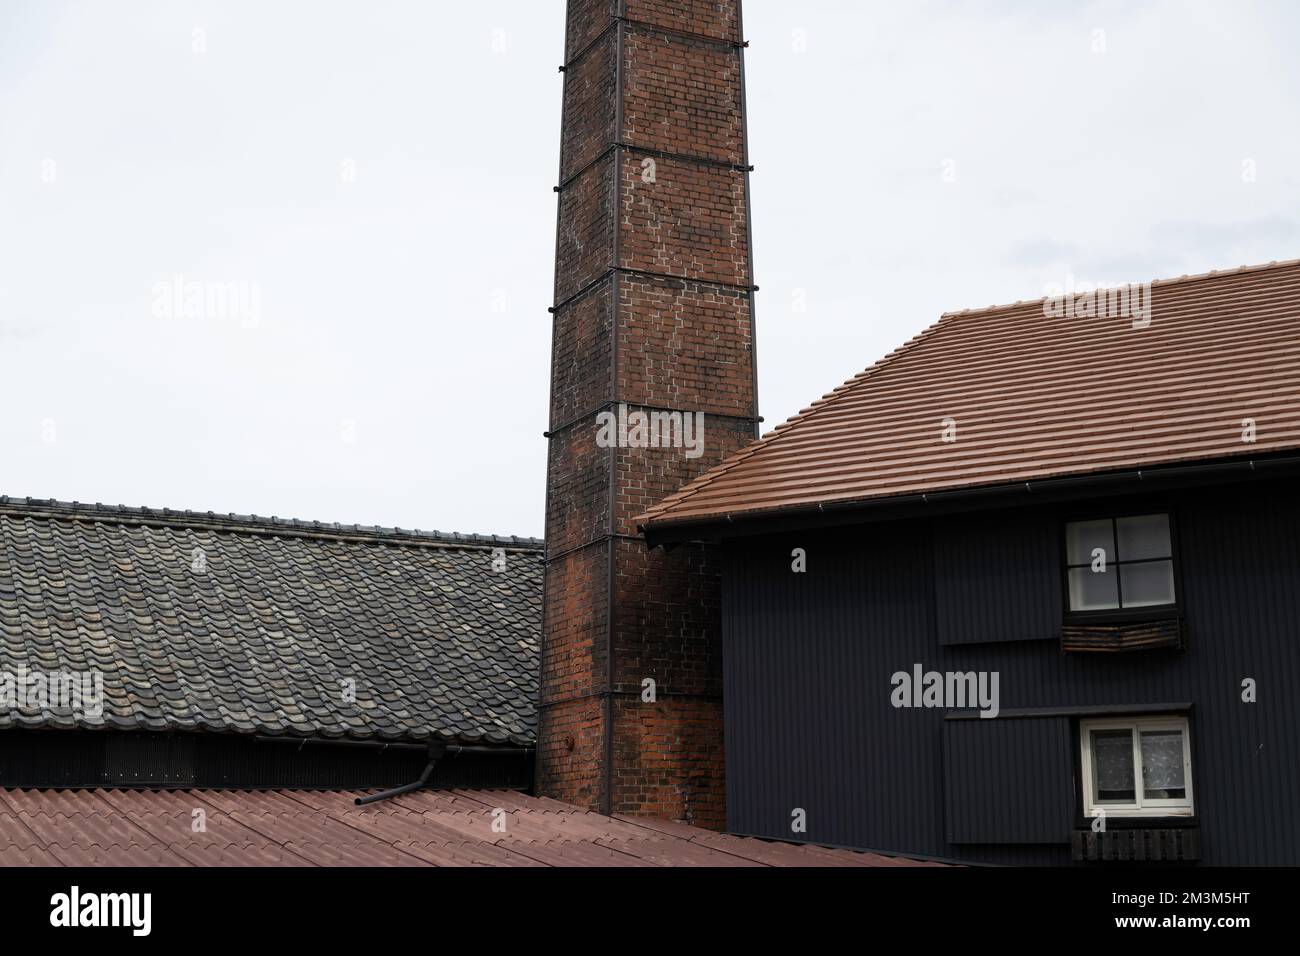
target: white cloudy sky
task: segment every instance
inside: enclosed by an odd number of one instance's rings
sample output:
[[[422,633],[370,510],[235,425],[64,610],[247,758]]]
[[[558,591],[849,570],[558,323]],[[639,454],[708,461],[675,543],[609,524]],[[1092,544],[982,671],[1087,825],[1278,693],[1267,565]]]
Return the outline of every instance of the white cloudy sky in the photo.
[[[563,16],[561,0],[457,4],[414,0],[0,1],[0,493],[468,531],[542,533],[547,385]],[[1052,282],[1142,280],[1300,256],[1300,8],[1292,2],[951,3],[746,0],[746,19],[762,412],[771,427],[950,310],[1038,296]],[[243,283],[260,294],[259,321],[155,315],[155,284],[179,274],[192,281]]]

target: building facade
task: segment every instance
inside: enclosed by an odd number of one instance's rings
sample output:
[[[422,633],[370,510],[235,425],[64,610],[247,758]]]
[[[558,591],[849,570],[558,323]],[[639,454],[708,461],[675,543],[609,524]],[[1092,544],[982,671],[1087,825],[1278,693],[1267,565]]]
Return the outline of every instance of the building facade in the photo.
[[[1201,860],[1213,864],[1294,865],[1300,861],[1300,828],[1283,799],[1300,784],[1300,707],[1286,676],[1300,674],[1300,511],[1291,477],[1172,489],[1153,494],[1066,498],[1052,503],[889,520],[843,528],[794,530],[738,540],[727,549],[724,646],[729,829],[733,832],[978,862],[1050,865],[1083,860]],[[1098,611],[1092,624],[1072,625],[1067,539],[1073,528],[1116,519],[1122,528],[1150,515],[1168,515],[1175,600],[1122,626]],[[964,701],[937,694],[917,707],[916,671],[963,676]],[[1138,807],[1143,788],[1178,783]],[[979,697],[981,676],[995,674],[997,692]],[[806,571],[793,572],[791,553],[800,547],[806,555]],[[792,831],[794,811],[804,811],[806,830]],[[1125,630],[1139,642],[1124,648]]]
[[[1300,706],[1289,690],[1300,678],[1300,511],[1293,494],[1300,467],[1300,261],[1155,282],[1067,304],[1043,300],[950,314],[797,416],[648,510],[638,521],[652,547],[707,540],[724,548],[723,643],[728,829],[735,832],[981,863],[1038,864],[1179,861],[1256,865],[1300,864],[1300,828],[1287,808],[1300,778]],[[1109,309],[1142,296],[1141,315]]]

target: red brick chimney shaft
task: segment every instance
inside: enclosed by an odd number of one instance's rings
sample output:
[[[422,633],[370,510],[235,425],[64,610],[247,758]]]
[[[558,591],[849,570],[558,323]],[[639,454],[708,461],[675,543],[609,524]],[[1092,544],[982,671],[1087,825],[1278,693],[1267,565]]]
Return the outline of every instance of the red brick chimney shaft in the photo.
[[[649,552],[637,534],[635,516],[757,435],[742,32],[739,0],[571,0],[568,4],[556,260],[547,493],[547,563],[537,771],[539,793],[603,811],[655,815],[721,828],[725,821],[718,557],[703,546]],[[620,447],[599,440],[603,414],[620,411],[704,413],[703,451],[685,447],[638,447],[635,428]]]

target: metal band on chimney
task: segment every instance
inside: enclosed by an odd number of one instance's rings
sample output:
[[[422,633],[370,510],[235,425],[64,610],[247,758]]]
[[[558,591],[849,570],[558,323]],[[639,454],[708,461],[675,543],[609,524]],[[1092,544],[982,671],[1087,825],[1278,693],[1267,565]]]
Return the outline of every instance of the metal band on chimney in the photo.
[[[558,68],[560,72],[565,72],[581,60],[608,35],[610,31],[621,25],[638,29],[730,48],[748,48],[748,41],[728,39],[711,35],[682,30],[641,20],[631,19],[620,13],[611,17],[611,23]]]
[[[654,412],[684,413],[689,412],[698,412],[716,418],[753,423],[761,423],[763,418],[746,415],[741,415],[724,412],[712,412],[704,409],[679,407],[635,402],[628,402],[629,406]],[[549,438],[589,419],[619,404],[619,399],[609,399],[599,403],[588,411],[567,420],[558,425],[551,426],[543,434],[543,438]]]
[[[614,274],[637,276],[659,280],[706,285],[744,293],[758,292],[760,287],[753,285],[732,283],[720,280],[663,273],[625,267],[611,267],[600,273],[575,292],[548,308],[548,312],[553,314],[582,297]]]
[[[675,152],[618,140],[609,144],[599,153],[565,177],[553,188],[553,192],[561,192],[584,174],[608,158],[615,151],[621,149],[631,152],[692,164],[744,173],[754,171],[754,166],[743,163],[738,163],[698,154]]]

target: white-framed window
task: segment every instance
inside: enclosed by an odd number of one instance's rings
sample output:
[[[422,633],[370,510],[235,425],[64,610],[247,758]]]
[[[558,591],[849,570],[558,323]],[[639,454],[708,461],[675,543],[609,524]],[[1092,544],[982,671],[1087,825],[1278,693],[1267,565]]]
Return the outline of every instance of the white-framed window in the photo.
[[[1193,814],[1192,768],[1188,720],[1184,717],[1153,717],[1080,720],[1084,815],[1093,818],[1099,809],[1109,816],[1189,816]]]

